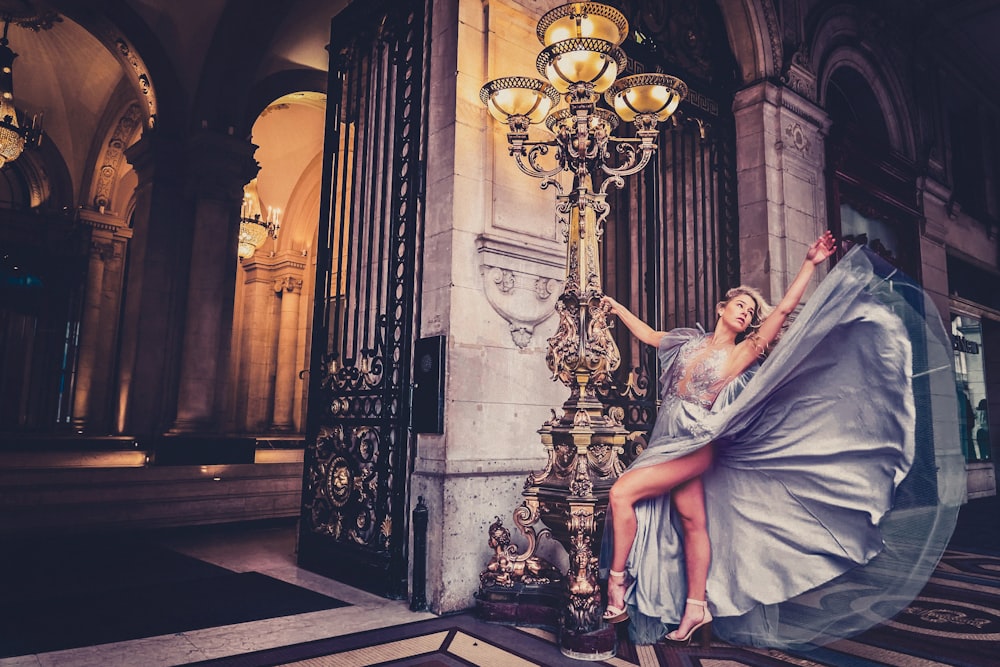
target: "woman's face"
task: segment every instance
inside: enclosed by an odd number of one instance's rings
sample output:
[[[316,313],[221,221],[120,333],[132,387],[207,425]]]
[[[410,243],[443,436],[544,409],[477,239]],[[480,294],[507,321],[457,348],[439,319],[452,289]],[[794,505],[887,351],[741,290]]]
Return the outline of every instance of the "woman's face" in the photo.
[[[746,331],[751,323],[756,312],[756,303],[753,298],[748,295],[740,294],[727,301],[720,315],[720,319],[725,322],[728,326],[738,332]]]

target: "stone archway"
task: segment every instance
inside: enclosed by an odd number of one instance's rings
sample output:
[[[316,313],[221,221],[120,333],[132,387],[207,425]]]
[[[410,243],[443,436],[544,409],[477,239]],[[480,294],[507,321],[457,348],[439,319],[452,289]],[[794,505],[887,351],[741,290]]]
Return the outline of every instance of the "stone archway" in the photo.
[[[232,332],[230,378],[231,394],[228,400],[227,419],[234,431],[257,435],[300,434],[304,427],[304,408],[307,396],[304,370],[307,366],[312,297],[315,283],[314,250],[319,218],[322,165],[322,152],[326,106],[325,93],[296,90],[279,96],[266,105],[252,124],[251,142],[256,146],[255,160],[261,165],[250,195],[267,219],[267,208],[281,224],[251,255],[238,261]]]
[[[737,61],[742,83],[747,84],[778,75],[781,70],[783,55],[781,32],[777,13],[772,0],[717,0],[723,19],[732,52]]]

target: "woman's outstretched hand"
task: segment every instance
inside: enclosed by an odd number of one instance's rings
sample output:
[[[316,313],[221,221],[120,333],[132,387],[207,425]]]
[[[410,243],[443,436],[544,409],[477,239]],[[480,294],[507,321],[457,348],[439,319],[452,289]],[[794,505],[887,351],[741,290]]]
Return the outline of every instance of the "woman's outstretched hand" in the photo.
[[[601,306],[610,313],[616,315],[620,314],[622,307],[618,302],[609,296],[605,295],[601,297]]]
[[[836,251],[836,241],[831,232],[827,229],[809,248],[806,255],[806,260],[814,265],[817,265],[829,258]]]

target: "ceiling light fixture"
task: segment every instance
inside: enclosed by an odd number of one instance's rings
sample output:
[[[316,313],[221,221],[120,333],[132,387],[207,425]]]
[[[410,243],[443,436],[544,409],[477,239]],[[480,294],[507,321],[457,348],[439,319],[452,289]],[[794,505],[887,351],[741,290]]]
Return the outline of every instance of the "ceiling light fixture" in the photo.
[[[21,154],[26,146],[40,146],[41,136],[40,123],[37,116],[32,117],[31,122],[26,125],[19,124],[17,111],[14,103],[12,67],[17,54],[9,48],[8,33],[11,17],[4,17],[4,26],[3,35],[0,39],[0,167],[17,159]]]

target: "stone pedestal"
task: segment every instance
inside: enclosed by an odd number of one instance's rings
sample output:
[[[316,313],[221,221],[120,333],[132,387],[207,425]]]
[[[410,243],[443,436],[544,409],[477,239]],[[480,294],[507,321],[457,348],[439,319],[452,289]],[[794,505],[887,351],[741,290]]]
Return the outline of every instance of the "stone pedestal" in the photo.
[[[527,627],[537,627],[558,630],[560,622],[561,610],[564,603],[564,586],[560,583],[533,585],[519,584],[509,587],[495,585],[482,587],[476,596],[476,613],[478,618],[488,622]]]

